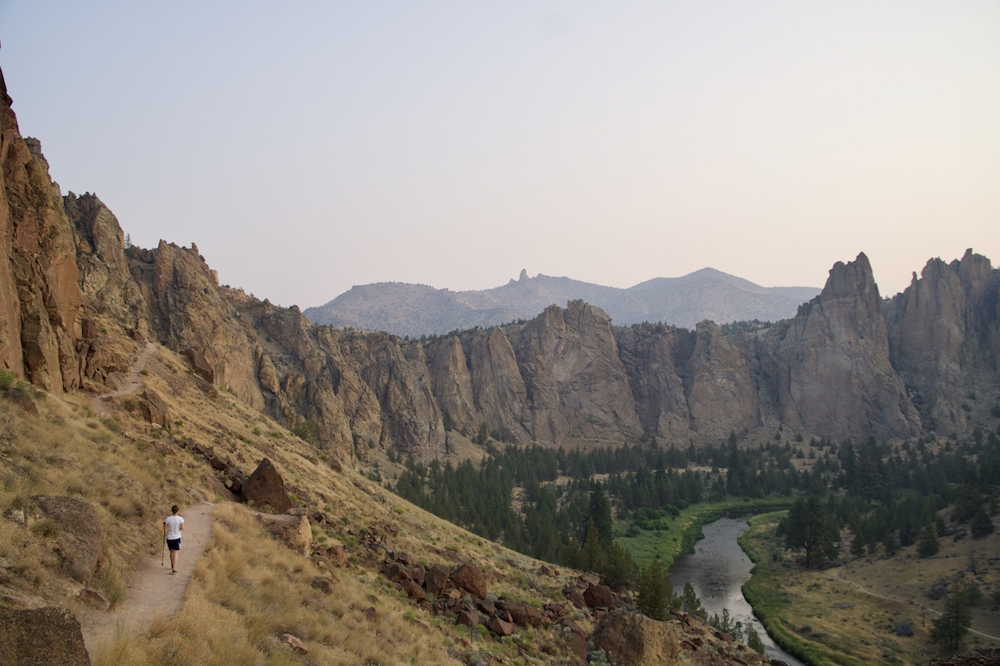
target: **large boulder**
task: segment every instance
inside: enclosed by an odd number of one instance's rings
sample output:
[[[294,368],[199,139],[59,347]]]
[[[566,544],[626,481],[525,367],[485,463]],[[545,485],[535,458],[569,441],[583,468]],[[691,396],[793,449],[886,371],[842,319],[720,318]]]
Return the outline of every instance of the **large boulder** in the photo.
[[[612,610],[615,608],[614,596],[610,588],[602,585],[592,585],[587,588],[583,595],[586,605],[592,609],[602,608]]]
[[[485,577],[482,571],[478,565],[472,563],[468,563],[461,566],[452,573],[451,579],[456,588],[463,590],[469,593],[475,598],[479,599],[485,597],[488,591]]]
[[[429,567],[425,573],[425,585],[426,589],[429,594],[439,595],[445,590],[448,583],[449,573],[449,569],[445,565],[435,564]]]
[[[61,528],[56,551],[66,572],[81,583],[87,582],[104,564],[103,530],[97,513],[93,506],[81,498],[62,496],[34,496],[33,500],[45,516],[58,524]]]
[[[79,623],[70,611],[64,608],[48,607],[35,610],[17,610],[0,607],[0,664],[7,666],[90,666],[91,662],[84,641]]]
[[[628,664],[630,666],[659,666],[660,664],[673,663],[680,650],[678,638],[670,625],[635,613],[614,612],[603,619],[594,635],[594,646],[605,651],[610,663]]]
[[[284,513],[293,506],[285,488],[283,481],[280,475],[269,459],[265,458],[249,478],[242,484],[241,491],[244,498],[248,502],[252,501],[256,507],[270,506],[275,513]]]
[[[168,427],[170,420],[168,406],[156,392],[148,388],[144,390],[143,399],[139,405],[144,419],[151,424],[163,427]]]

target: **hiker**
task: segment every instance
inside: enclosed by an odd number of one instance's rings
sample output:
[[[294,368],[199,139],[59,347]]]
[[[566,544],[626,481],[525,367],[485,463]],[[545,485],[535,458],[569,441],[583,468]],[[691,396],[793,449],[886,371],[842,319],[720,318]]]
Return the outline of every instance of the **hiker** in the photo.
[[[177,560],[181,542],[181,533],[184,528],[184,520],[182,516],[177,515],[179,510],[178,504],[171,507],[172,515],[166,518],[163,523],[164,536],[170,553],[170,560],[172,569],[171,574],[177,574]]]

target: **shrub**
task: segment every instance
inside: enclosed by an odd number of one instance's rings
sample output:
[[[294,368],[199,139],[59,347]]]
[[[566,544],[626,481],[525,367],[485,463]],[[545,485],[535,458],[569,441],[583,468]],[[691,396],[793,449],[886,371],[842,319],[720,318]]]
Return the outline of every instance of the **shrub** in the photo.
[[[15,373],[4,369],[0,369],[0,389],[7,390],[13,384],[17,377]]]

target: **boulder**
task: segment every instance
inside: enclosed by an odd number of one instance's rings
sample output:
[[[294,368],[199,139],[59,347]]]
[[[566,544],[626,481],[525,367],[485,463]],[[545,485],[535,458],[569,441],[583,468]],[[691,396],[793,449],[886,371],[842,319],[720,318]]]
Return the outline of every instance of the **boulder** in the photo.
[[[493,615],[489,620],[486,625],[489,630],[495,634],[501,636],[508,636],[514,633],[517,627],[512,623],[507,622]]]
[[[143,393],[143,400],[140,401],[140,410],[144,418],[148,423],[165,428],[169,426],[170,420],[169,411],[167,405],[159,395],[151,389],[146,388]]]
[[[311,582],[311,587],[325,593],[330,593],[332,589],[333,579],[329,577],[316,576]]]
[[[413,581],[405,578],[401,583],[401,587],[410,599],[416,603],[420,603],[426,601],[427,596],[424,590]]]
[[[292,550],[305,556],[309,555],[312,545],[312,533],[310,524],[306,516],[297,517],[284,515],[257,514],[257,519],[264,524],[271,536],[282,541]]]
[[[286,644],[296,652],[302,654],[308,653],[308,650],[302,640],[292,634],[286,633],[281,636],[282,643]]]
[[[246,501],[252,501],[256,507],[270,506],[275,513],[285,513],[292,507],[292,503],[285,489],[283,481],[280,475],[269,459],[265,458],[247,480],[242,484],[241,493]]]
[[[91,505],[81,498],[61,496],[34,496],[33,500],[46,517],[51,519],[60,525],[61,531],[56,549],[64,570],[76,580],[85,584],[104,564],[103,531],[97,512]]]
[[[458,614],[456,620],[456,624],[465,626],[471,629],[479,624],[479,616],[477,612],[466,609],[462,609]]]
[[[482,571],[478,565],[471,563],[466,563],[454,571],[451,575],[451,579],[455,587],[470,593],[475,599],[484,598],[488,592],[486,580]]]
[[[78,593],[78,598],[97,610],[106,611],[110,609],[110,602],[100,593],[90,588],[85,588]]]
[[[64,608],[48,607],[32,610],[16,610],[0,606],[0,664],[7,666],[90,666],[91,662],[84,641],[79,623],[70,611]]]
[[[17,387],[12,387],[3,392],[7,400],[17,405],[25,412],[37,416],[39,413],[37,407],[27,390]]]
[[[543,613],[538,609],[523,603],[518,602],[504,601],[501,606],[502,609],[509,613],[514,624],[521,626],[529,626],[536,627],[542,624],[545,618]]]
[[[329,540],[327,548],[327,553],[334,565],[338,567],[344,567],[347,562],[344,546],[339,540]]]
[[[428,568],[425,574],[425,586],[426,590],[429,594],[440,595],[445,589],[447,585],[449,577],[449,568],[440,564],[435,564]]]
[[[592,585],[585,590],[583,597],[587,606],[592,609],[603,608],[610,610],[615,608],[614,596],[609,587],[601,585]]]
[[[605,616],[594,634],[594,646],[604,650],[610,663],[620,663],[635,666],[656,666],[666,663],[673,663],[680,651],[679,641],[672,627],[667,623],[651,619],[639,614],[619,611]]]

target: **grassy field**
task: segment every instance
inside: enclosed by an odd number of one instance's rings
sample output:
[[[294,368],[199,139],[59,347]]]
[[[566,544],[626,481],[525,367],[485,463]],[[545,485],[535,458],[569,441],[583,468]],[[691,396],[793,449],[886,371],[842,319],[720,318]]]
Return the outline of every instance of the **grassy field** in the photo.
[[[875,663],[898,664],[925,664],[940,651],[928,638],[935,615],[921,609],[935,605],[922,594],[909,594],[899,586],[907,570],[953,563],[956,559],[943,550],[940,557],[921,559],[912,555],[912,546],[893,558],[862,558],[845,565],[825,570],[807,570],[795,563],[791,554],[783,549],[775,537],[775,529],[784,512],[773,512],[752,517],[749,530],[740,538],[740,544],[756,564],[752,579],[744,585],[743,592],[769,633],[785,650],[817,666],[837,664],[846,666]],[[970,645],[989,645],[990,641],[974,635],[967,640]],[[855,581],[863,577],[866,591],[881,586],[874,594],[865,593]],[[901,625],[913,632],[909,637],[896,635]],[[878,594],[895,598],[881,598]]]
[[[788,498],[749,499],[743,498],[717,502],[704,502],[688,506],[676,516],[663,518],[656,522],[657,530],[638,530],[638,535],[628,536],[630,523],[620,522],[615,525],[616,539],[629,550],[640,567],[646,566],[654,560],[658,560],[668,567],[682,554],[693,552],[695,542],[701,538],[701,526],[725,516],[741,515],[788,508],[793,501]]]

